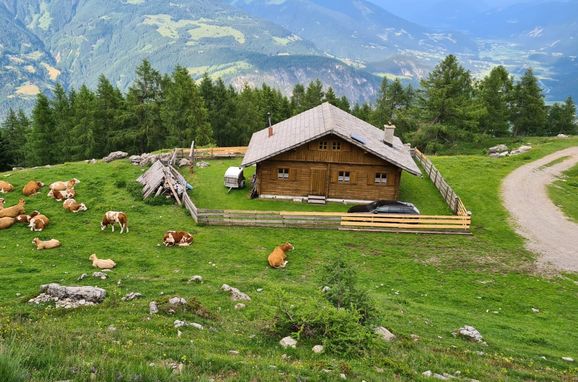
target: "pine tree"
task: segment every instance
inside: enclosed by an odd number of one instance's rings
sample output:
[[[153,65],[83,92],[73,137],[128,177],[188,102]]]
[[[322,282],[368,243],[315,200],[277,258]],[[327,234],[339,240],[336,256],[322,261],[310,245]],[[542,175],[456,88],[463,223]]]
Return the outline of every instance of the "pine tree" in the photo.
[[[212,90],[212,99],[210,103],[211,107],[209,110],[209,117],[213,131],[214,140],[218,146],[235,146],[240,144],[239,132],[236,128],[234,119],[237,114],[236,107],[236,99],[237,95],[232,87],[226,87],[223,81],[219,78],[213,85]]]
[[[115,148],[124,149],[124,147],[114,145],[114,138],[116,134],[122,130],[122,126],[120,117],[123,113],[124,99],[121,92],[111,84],[109,80],[104,75],[100,75],[98,81],[95,97],[94,126],[94,135],[95,139],[94,154],[95,157],[102,157],[106,155]]]
[[[82,85],[77,94],[73,105],[74,121],[72,132],[72,160],[81,160],[95,157],[97,143],[95,128],[96,96],[87,86]]]
[[[485,112],[480,121],[480,132],[494,136],[505,136],[509,134],[510,125],[509,121],[511,116],[511,105],[513,94],[513,81],[506,68],[502,66],[497,66],[479,83],[478,90],[482,104],[485,108]]]
[[[258,109],[257,95],[255,91],[246,85],[236,98],[236,108],[237,114],[235,118],[236,139],[237,137],[236,145],[248,145],[251,135],[256,131],[265,128],[266,113],[262,113]]]
[[[27,142],[27,152],[26,163],[30,166],[50,164],[55,162],[55,158],[58,157],[57,153],[58,147],[55,135],[54,136],[55,124],[54,119],[48,98],[40,92],[37,96],[35,105],[32,114],[32,127]]]
[[[323,91],[323,85],[319,79],[311,82],[307,88],[304,95],[302,108],[305,108],[301,111],[305,111],[320,105],[323,103],[325,95]]]
[[[356,104],[352,110],[352,115],[366,122],[369,122],[371,117],[372,111],[371,106],[367,103],[363,103],[362,105]]]
[[[292,93],[291,100],[292,115],[296,115],[306,110],[305,101],[305,87],[301,84],[296,84],[293,89]]]
[[[2,133],[5,146],[4,149],[4,163],[10,167],[20,167],[25,165],[26,147],[26,138],[29,133],[30,123],[24,112],[20,109],[17,113],[10,109],[6,118],[2,125]]]
[[[424,121],[429,124],[443,124],[451,128],[463,129],[472,132],[476,132],[479,120],[483,109],[474,101],[471,74],[462,67],[455,56],[449,55],[439,64],[433,70],[421,83],[422,90],[421,105]]]
[[[339,102],[339,100],[336,95],[332,87],[329,87],[325,93],[324,97],[323,102],[327,102],[336,107]]]
[[[576,108],[572,98],[569,96],[563,104],[555,103],[549,109],[548,113],[547,126],[545,134],[547,135],[568,134],[574,134],[576,131]]]
[[[543,95],[537,79],[530,68],[525,73],[516,85],[514,89],[512,120],[513,126],[513,136],[536,135],[542,135],[545,131],[547,117],[547,113]]]
[[[160,104],[163,96],[161,86],[162,79],[160,73],[152,67],[148,60],[144,60],[136,70],[136,78],[129,90],[127,97],[127,102],[128,110],[132,115],[132,136],[136,141],[138,151],[142,152],[146,152],[162,148],[165,144],[164,140],[165,134],[160,117]]]
[[[381,85],[375,109],[371,117],[371,121],[376,127],[383,128],[384,125],[392,123],[397,124],[397,117],[399,113],[406,110],[410,105],[410,96],[398,78],[392,82],[388,82],[387,78],[384,78]]]

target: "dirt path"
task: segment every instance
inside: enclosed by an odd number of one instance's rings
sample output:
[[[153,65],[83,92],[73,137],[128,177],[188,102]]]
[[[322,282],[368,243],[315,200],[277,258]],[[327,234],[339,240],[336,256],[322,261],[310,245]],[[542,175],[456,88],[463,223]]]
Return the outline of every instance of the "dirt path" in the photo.
[[[515,221],[517,232],[527,239],[527,248],[539,255],[538,262],[539,267],[543,269],[553,266],[559,270],[578,272],[578,225],[567,218],[563,213],[549,198],[547,192],[547,185],[554,181],[562,172],[572,167],[578,163],[578,147],[572,147],[549,155],[541,159],[525,165],[517,169],[507,176],[502,185],[502,195],[504,204]],[[561,162],[547,167],[543,167],[558,158],[569,157]]]

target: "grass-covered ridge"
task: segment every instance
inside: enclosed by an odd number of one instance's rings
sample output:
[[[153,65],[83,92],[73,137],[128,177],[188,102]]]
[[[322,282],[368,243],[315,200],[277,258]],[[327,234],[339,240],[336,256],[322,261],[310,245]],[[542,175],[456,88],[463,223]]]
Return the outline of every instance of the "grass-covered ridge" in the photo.
[[[565,215],[576,222],[578,222],[578,165],[564,172],[562,176],[548,187],[549,196],[556,205],[561,208]]]
[[[575,276],[546,279],[532,274],[533,256],[523,249],[522,241],[513,233],[499,199],[499,184],[504,175],[521,164],[577,142],[571,141],[545,143],[526,155],[498,160],[479,156],[441,157],[432,159],[473,212],[473,237],[383,234],[287,229],[196,227],[184,210],[172,205],[151,206],[133,198],[128,188],[142,170],[125,162],[93,165],[74,163],[0,175],[20,188],[26,180],[36,178],[46,182],[79,177],[77,201],[86,203],[90,210],[83,214],[66,214],[60,204],[46,198],[46,191],[27,200],[27,210],[39,209],[52,219],[42,238],[58,238],[64,245],[59,249],[37,253],[30,241],[36,235],[20,225],[0,233],[0,380],[7,375],[23,375],[25,381],[88,380],[93,370],[98,381],[214,380],[238,381],[261,380],[339,380],[339,373],[345,373],[349,380],[425,380],[420,374],[428,369],[438,373],[460,371],[462,376],[481,380],[572,380],[577,373],[576,364],[562,361],[563,355],[577,359],[575,322],[577,285]],[[322,302],[320,270],[341,254],[358,273],[358,286],[367,289],[379,311],[378,321],[398,336],[395,342],[369,351],[361,358],[327,353],[315,356],[310,349],[315,344],[303,338],[296,350],[283,350],[277,343],[280,337],[271,335],[276,299],[280,295]],[[31,306],[25,302],[37,294],[39,285],[52,282],[68,285],[97,285],[108,290],[104,304],[67,312]],[[148,301],[160,301],[176,295],[197,300],[212,316],[207,319],[190,313],[148,316]],[[122,209],[129,215],[129,235],[99,231],[100,215],[108,209]],[[118,266],[108,280],[88,278],[77,282],[78,275],[93,272],[87,257],[92,253],[117,260]],[[273,247],[286,240],[296,245],[285,270],[268,269],[265,259]],[[196,240],[189,248],[167,248],[159,245],[166,229],[182,229],[192,231]],[[219,291],[223,282],[239,288],[253,297],[245,310],[236,311],[227,294]],[[487,346],[466,342],[451,335],[451,331],[465,324],[474,325],[486,339]],[[184,328],[180,337],[172,325],[175,318],[201,323],[206,329]],[[128,292],[140,292],[146,297],[128,303],[120,300]],[[173,361],[185,364],[181,375],[174,374],[165,365]],[[190,277],[197,274],[205,277],[203,284],[187,283]],[[8,205],[15,203],[21,195],[17,192],[6,195]]]

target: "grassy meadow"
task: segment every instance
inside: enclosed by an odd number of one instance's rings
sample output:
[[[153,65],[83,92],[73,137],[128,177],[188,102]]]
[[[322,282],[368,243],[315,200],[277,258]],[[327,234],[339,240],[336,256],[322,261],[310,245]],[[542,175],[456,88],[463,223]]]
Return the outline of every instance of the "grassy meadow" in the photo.
[[[560,178],[549,186],[548,191],[551,199],[565,214],[568,217],[578,223],[578,165],[566,171],[563,174]]]
[[[545,277],[535,273],[534,256],[523,248],[523,242],[510,227],[506,211],[501,205],[499,191],[501,179],[514,168],[553,151],[578,144],[578,138],[563,140],[544,140],[529,153],[510,158],[494,159],[479,155],[444,156],[431,158],[473,213],[473,236],[394,234],[259,228],[197,227],[184,210],[172,205],[151,205],[136,199],[130,191],[131,183],[143,170],[124,161],[94,164],[76,163],[0,174],[0,179],[12,182],[19,191],[30,178],[48,183],[78,177],[77,201],[87,203],[88,212],[77,214],[66,213],[59,203],[48,199],[46,187],[40,194],[26,199],[28,213],[38,208],[52,220],[43,233],[33,233],[21,225],[0,232],[0,381],[294,381],[338,381],[342,373],[353,381],[427,381],[422,372],[448,373],[482,381],[576,381],[577,363],[563,362],[562,357],[578,358],[577,348],[578,276],[569,274]],[[396,341],[371,348],[358,357],[332,353],[315,354],[310,350],[316,343],[303,338],[296,349],[282,349],[278,344],[281,335],[271,333],[280,292],[295,299],[310,299],[324,305],[320,270],[338,256],[343,256],[357,273],[359,287],[367,289],[379,312],[379,323],[397,335]],[[210,167],[187,175],[195,188],[190,194],[200,206],[208,208],[297,209],[311,206],[276,202],[248,201],[246,191],[227,194],[222,184],[222,173],[229,161],[212,161]],[[52,282],[68,285],[97,285],[108,291],[102,305],[67,311],[25,303],[38,294],[39,285]],[[187,313],[148,315],[149,301],[161,302],[174,295],[197,300],[211,315],[210,319]],[[415,202],[426,213],[444,210],[426,181],[403,175],[404,198]],[[105,210],[124,210],[129,216],[130,234],[101,232],[99,222]],[[290,240],[295,246],[285,270],[268,269],[265,259],[274,246]],[[161,245],[162,233],[169,229],[189,230],[196,239],[191,247],[169,249]],[[92,253],[115,260],[118,265],[106,281],[90,277],[93,270],[88,258]],[[236,310],[228,295],[219,289],[224,282],[252,296],[245,310]],[[452,331],[466,324],[477,327],[487,344],[470,343],[451,335]],[[63,245],[58,249],[37,252],[31,242],[34,236],[59,239]],[[175,319],[201,323],[204,329],[172,327]],[[145,297],[129,302],[120,300],[128,292],[141,292]],[[22,196],[18,191],[4,196],[10,206]],[[204,276],[201,284],[187,282],[194,275]],[[182,363],[182,371],[173,372],[170,363]],[[340,205],[330,205],[328,209],[345,208]],[[89,278],[76,280],[84,272]]]

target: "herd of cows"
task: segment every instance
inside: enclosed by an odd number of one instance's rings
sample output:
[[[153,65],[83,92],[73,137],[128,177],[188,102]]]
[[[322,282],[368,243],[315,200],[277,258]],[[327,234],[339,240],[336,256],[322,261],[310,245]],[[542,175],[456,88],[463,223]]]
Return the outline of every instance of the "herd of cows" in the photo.
[[[9,207],[4,207],[5,199],[0,197],[0,230],[7,229],[17,223],[27,224],[31,231],[42,232],[49,223],[48,217],[37,210],[28,215],[25,212],[25,200],[21,198],[17,204]],[[87,206],[83,203],[79,203],[75,201],[76,193],[74,186],[81,182],[74,178],[67,181],[58,181],[50,184],[47,196],[62,203],[65,210],[76,213],[88,210]],[[121,211],[107,211],[104,215],[101,222],[101,231],[110,226],[113,233],[117,223],[120,227],[120,233],[129,233],[127,214]],[[193,237],[190,233],[182,231],[167,231],[163,237],[164,246],[189,246],[193,241]],[[293,245],[286,243],[275,248],[268,258],[269,265],[273,268],[284,268],[287,263],[287,252],[293,250]],[[44,184],[36,180],[31,180],[22,188],[22,194],[29,197],[39,193]],[[34,237],[32,242],[38,250],[58,248],[61,244],[59,240],[53,239],[44,241]],[[117,265],[112,259],[99,259],[93,254],[90,259],[95,267],[102,269],[110,269]],[[0,193],[14,192],[14,186],[8,182],[0,181]]]
[[[28,215],[25,211],[25,200],[21,199],[14,206],[4,207],[5,199],[0,197],[0,230],[7,229],[17,223],[27,224],[31,231],[42,232],[49,223],[48,217],[37,210]],[[50,184],[47,196],[62,203],[65,210],[76,213],[88,210],[87,206],[83,203],[79,203],[74,199],[76,195],[75,186],[81,182],[74,178],[67,181],[58,181]],[[114,233],[116,223],[120,226],[120,234],[129,232],[127,214],[121,211],[107,211],[104,215],[101,222],[101,231],[110,226]],[[168,231],[164,234],[163,243],[167,246],[189,246],[193,240],[191,233],[180,231]],[[35,180],[31,180],[22,188],[22,194],[29,197],[39,193],[45,183]],[[38,250],[57,248],[62,244],[56,239],[44,241],[34,237],[33,243]],[[14,186],[6,181],[0,181],[0,193],[14,192]],[[109,262],[102,260],[95,261],[91,258],[93,265],[100,268],[97,264],[107,264],[102,269],[108,268]]]

